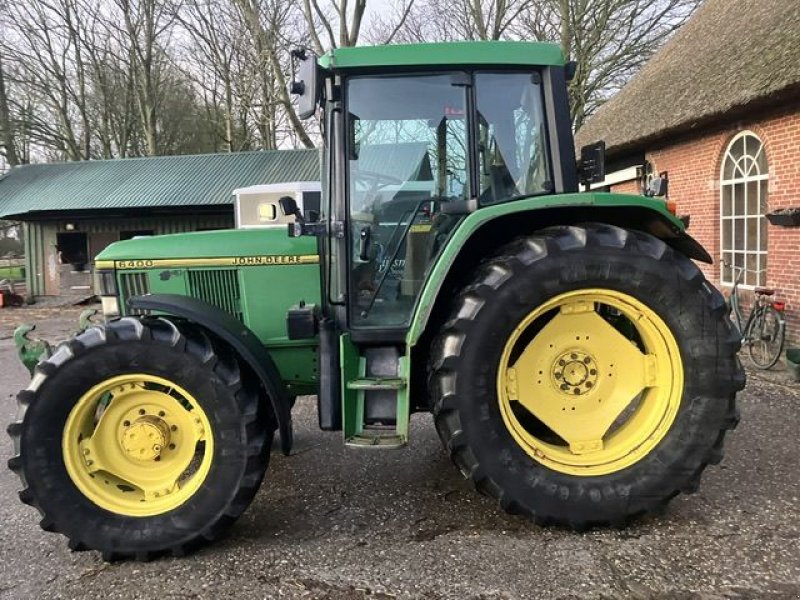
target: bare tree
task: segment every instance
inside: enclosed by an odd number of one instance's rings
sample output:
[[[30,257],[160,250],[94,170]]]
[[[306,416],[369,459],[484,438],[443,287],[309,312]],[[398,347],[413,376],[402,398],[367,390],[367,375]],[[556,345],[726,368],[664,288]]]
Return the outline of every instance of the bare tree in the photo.
[[[134,137],[137,124],[134,76],[129,60],[130,53],[126,50],[125,37],[118,26],[118,19],[113,6],[102,0],[78,0],[79,17],[76,21],[77,39],[83,50],[82,57],[88,89],[88,103],[89,122],[92,129],[94,142],[91,151],[92,156],[107,158],[128,156],[131,151],[131,141]]]
[[[122,26],[129,55],[129,64],[134,76],[141,126],[146,144],[146,152],[150,155],[159,155],[158,121],[160,86],[169,60],[166,50],[175,15],[165,0],[114,0],[122,15]]]
[[[15,136],[16,128],[13,117],[10,111],[5,80],[2,52],[0,48],[0,148],[2,151],[2,156],[9,167],[14,167],[20,164],[16,149],[16,143]]]
[[[347,0],[330,0],[330,4],[322,5],[316,0],[301,0],[303,15],[313,51],[320,55],[330,49],[355,46],[365,37],[370,44],[391,44],[404,29],[409,20],[413,19],[415,5],[415,0],[402,0],[383,8],[382,12],[370,14],[372,24],[368,31],[363,30],[368,6],[367,0],[357,0],[352,4]]]
[[[32,135],[64,154],[66,158],[73,160],[89,157],[90,135],[88,123],[86,86],[81,49],[74,24],[76,20],[76,6],[74,0],[55,0],[51,2],[34,0],[24,3],[9,3],[5,8],[4,20],[14,24],[14,38],[4,40],[6,56],[15,56],[15,77],[33,101],[42,109],[33,114],[30,124]]]
[[[319,54],[324,53],[326,48],[346,47],[353,46],[357,44],[367,4],[367,0],[355,0],[350,12],[348,0],[335,0],[324,11],[317,0],[302,0],[304,15],[314,50]]]
[[[399,41],[412,42],[468,40],[496,40],[508,38],[512,27],[523,15],[535,9],[540,0],[419,0],[413,11],[408,14],[396,36]]]
[[[574,125],[577,129],[597,108],[600,104],[629,80],[676,29],[689,18],[701,0],[419,0],[420,4],[410,16],[396,38],[410,42],[473,39],[501,39],[534,40],[559,43],[566,58],[577,62],[576,75],[570,85],[570,98]]]
[[[202,91],[206,114],[218,126],[221,119],[222,148],[229,152],[240,149],[247,143],[247,127],[240,129],[241,118],[237,114],[241,109],[240,97],[243,91],[239,87],[244,79],[241,72],[242,65],[247,70],[250,66],[242,40],[247,32],[239,14],[229,2],[201,0],[178,1],[175,8],[178,20],[188,35],[187,51],[184,60],[187,65],[185,69]]]
[[[315,127],[299,120],[287,86],[292,74],[290,49],[305,45],[320,54],[332,49],[364,43],[377,44],[468,39],[518,39],[556,42],[579,67],[569,89],[575,127],[579,127],[610,94],[623,85],[679,25],[690,16],[700,0],[400,0],[375,10],[367,0],[30,0],[0,3],[0,153],[11,164],[29,161],[32,152],[40,158],[76,159],[170,153],[315,145]]]
[[[513,28],[515,35],[560,43],[564,55],[577,62],[577,72],[569,88],[574,125],[576,129],[611,95],[622,87],[664,43],[669,36],[691,16],[702,0],[549,0],[538,5],[538,10],[522,14]]]
[[[277,147],[277,133],[275,129],[278,107],[283,112],[301,144],[306,147],[313,147],[314,143],[297,114],[288,90],[288,66],[285,59],[292,42],[285,37],[285,26],[291,19],[294,8],[291,4],[280,0],[234,0],[246,26],[253,44],[255,57],[259,66],[261,97],[261,110],[262,118],[258,125],[265,149]]]

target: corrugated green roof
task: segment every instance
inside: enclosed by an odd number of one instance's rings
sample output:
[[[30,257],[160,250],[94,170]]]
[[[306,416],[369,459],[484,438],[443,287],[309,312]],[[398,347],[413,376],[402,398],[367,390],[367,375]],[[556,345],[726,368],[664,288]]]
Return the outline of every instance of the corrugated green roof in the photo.
[[[398,180],[432,180],[430,157],[428,153],[428,147],[427,143],[406,142],[393,144],[365,144],[360,147],[358,169],[366,172],[382,174]]]
[[[430,43],[348,47],[337,48],[320,57],[319,63],[323,68],[338,69],[346,69],[376,67],[430,66],[513,65],[542,66],[557,66],[565,64],[560,47],[554,44],[537,42],[503,41],[457,41],[444,43]]]
[[[251,185],[296,181],[313,181],[319,179],[319,150],[311,149],[139,158],[27,165],[15,168],[0,179],[0,217],[26,217],[41,211],[165,207],[188,205],[216,205],[232,203],[232,193],[234,189]]]

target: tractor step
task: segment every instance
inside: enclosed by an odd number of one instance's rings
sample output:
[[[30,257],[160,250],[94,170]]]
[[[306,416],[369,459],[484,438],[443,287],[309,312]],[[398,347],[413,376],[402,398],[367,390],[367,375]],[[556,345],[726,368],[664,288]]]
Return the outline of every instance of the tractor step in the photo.
[[[341,338],[341,345],[343,416],[343,432],[346,445],[350,447],[390,449],[402,447],[407,443],[409,408],[408,396],[409,390],[407,361],[398,348],[393,346],[358,348],[345,333]]]
[[[349,381],[346,385],[347,389],[354,390],[374,391],[375,390],[398,390],[406,388],[406,382],[404,379],[395,377],[366,377]]]
[[[345,441],[346,447],[361,448],[395,449],[403,447],[406,443],[406,440],[404,436],[396,434],[388,434],[374,433],[365,431],[353,436]]]

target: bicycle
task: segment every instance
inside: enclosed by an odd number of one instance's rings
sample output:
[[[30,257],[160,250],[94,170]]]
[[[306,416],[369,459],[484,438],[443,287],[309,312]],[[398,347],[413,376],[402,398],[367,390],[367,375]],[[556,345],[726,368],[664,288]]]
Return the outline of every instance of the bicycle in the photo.
[[[779,359],[784,345],[786,332],[785,319],[785,302],[770,299],[775,293],[774,289],[759,287],[753,288],[756,298],[752,311],[743,326],[743,317],[739,295],[739,286],[742,278],[747,269],[723,263],[734,271],[736,278],[728,303],[729,307],[733,311],[737,325],[742,336],[742,345],[747,348],[751,360],[756,367],[765,370],[775,365]]]

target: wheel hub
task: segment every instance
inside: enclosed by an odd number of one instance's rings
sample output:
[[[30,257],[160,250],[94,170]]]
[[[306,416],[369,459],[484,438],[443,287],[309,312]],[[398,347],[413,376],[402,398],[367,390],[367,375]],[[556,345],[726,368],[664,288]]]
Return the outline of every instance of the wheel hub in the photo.
[[[587,352],[577,349],[571,349],[561,354],[554,360],[551,370],[553,382],[562,393],[572,396],[577,396],[585,394],[592,390],[597,385],[598,369],[596,360]]]
[[[139,418],[124,430],[121,441],[122,447],[128,457],[138,460],[145,461],[154,460],[160,457],[162,450],[169,444],[170,434],[170,427],[162,418],[146,415]]]
[[[552,298],[529,313],[511,333],[506,343],[498,370],[498,395],[503,418],[512,436],[534,460],[563,473],[590,476],[606,474],[626,468],[641,459],[657,445],[672,425],[681,397],[683,370],[675,339],[669,328],[655,312],[632,296],[612,290],[588,289],[568,292]],[[606,318],[611,310],[615,310],[616,319]]]

